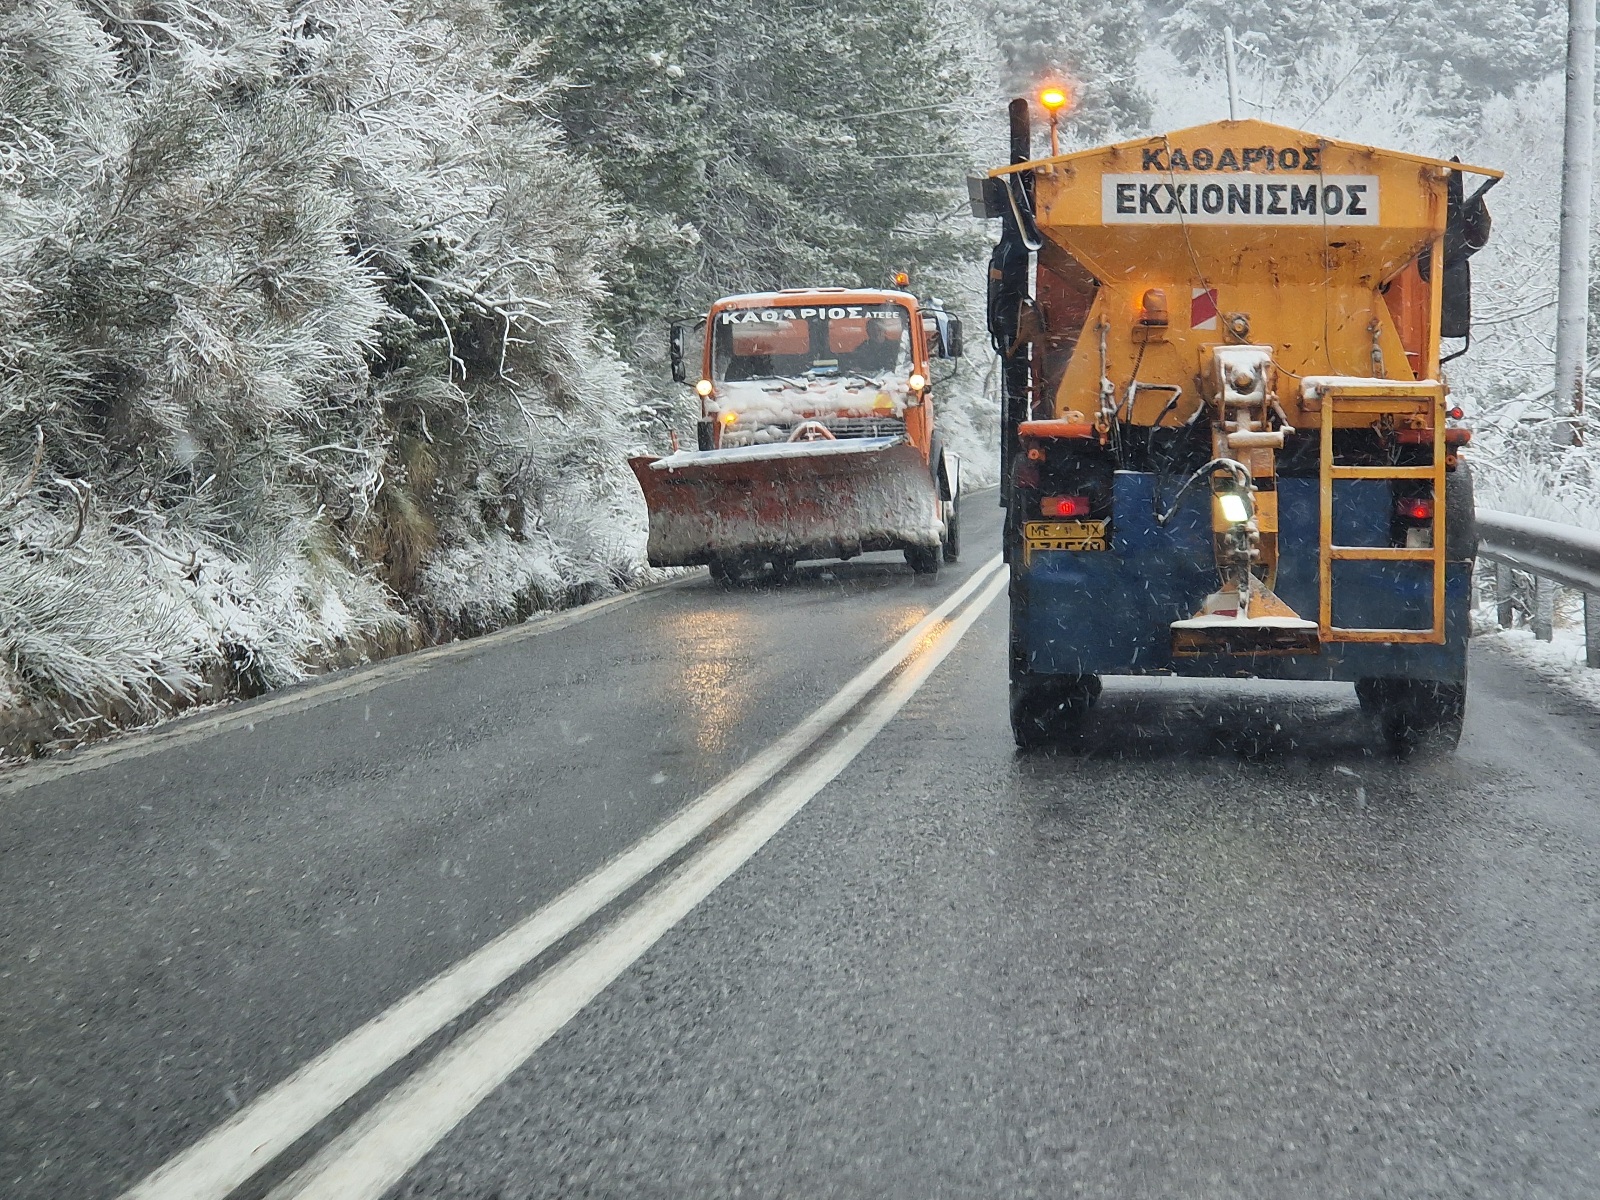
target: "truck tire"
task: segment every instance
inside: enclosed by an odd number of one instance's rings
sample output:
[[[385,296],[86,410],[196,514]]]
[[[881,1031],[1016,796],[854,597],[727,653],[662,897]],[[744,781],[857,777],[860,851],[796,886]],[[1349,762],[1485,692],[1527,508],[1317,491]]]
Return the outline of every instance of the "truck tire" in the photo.
[[[1459,741],[1465,712],[1466,686],[1464,682],[1403,678],[1379,677],[1359,679],[1354,687],[1363,710],[1376,721],[1380,733],[1393,749],[1406,752],[1425,742],[1444,748],[1454,747]]]
[[[904,551],[906,561],[915,574],[934,576],[939,572],[942,551],[940,546],[907,546]]]
[[[946,563],[953,563],[958,561],[960,553],[960,495],[959,490],[951,502],[951,511],[946,523],[946,533],[942,545],[943,558]]]
[[[1029,751],[1063,744],[1079,732],[1102,687],[1100,679],[1097,675],[1045,676],[1026,674],[1012,677],[1010,689],[1010,716],[1015,741],[1020,750]]]

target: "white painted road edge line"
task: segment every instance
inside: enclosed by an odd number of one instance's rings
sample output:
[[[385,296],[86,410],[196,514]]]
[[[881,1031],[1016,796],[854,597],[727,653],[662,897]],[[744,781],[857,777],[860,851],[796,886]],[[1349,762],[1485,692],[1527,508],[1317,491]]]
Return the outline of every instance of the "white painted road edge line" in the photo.
[[[437,660],[469,655],[507,641],[534,637],[579,624],[600,614],[632,604],[685,581],[680,579],[648,586],[569,609],[532,616],[525,622],[476,637],[425,647],[360,667],[327,680],[294,685],[282,694],[253,702],[223,701],[212,715],[176,716],[170,728],[166,723],[147,730],[135,730],[81,750],[59,760],[32,762],[8,768],[0,776],[0,796],[12,795],[47,782],[139,758],[209,737],[233,728],[265,722],[283,713],[305,711],[339,699],[369,692],[422,673]]]
[[[595,939],[576,950],[505,1003],[390,1094],[268,1196],[271,1200],[378,1200],[519,1066],[756,852],[852,761],[914,694],[1009,583],[1004,574],[989,585],[869,707],[855,726]]]
[[[819,739],[919,648],[925,637],[1003,565],[996,555],[810,716],[686,807],[677,816],[547,904],[357,1029],[266,1092],[123,1194],[123,1200],[221,1200],[380,1075],[536,957],[658,868]]]

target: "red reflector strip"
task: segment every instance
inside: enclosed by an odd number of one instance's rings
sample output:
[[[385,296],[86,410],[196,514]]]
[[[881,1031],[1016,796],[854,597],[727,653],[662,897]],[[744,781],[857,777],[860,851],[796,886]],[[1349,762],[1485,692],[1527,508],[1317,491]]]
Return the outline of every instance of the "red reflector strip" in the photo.
[[[1397,511],[1400,516],[1413,520],[1431,520],[1433,516],[1433,501],[1428,498],[1408,498],[1397,501]]]
[[[1042,499],[1041,507],[1043,515],[1047,517],[1086,517],[1089,512],[1089,504],[1087,496],[1048,496]]]

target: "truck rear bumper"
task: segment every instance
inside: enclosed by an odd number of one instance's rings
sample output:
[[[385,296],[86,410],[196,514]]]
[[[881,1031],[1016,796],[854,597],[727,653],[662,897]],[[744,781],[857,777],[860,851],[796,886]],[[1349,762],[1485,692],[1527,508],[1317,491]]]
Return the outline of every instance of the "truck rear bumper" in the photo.
[[[1115,479],[1111,534],[1105,551],[1032,551],[1012,546],[1012,635],[1015,666],[1030,673],[1051,675],[1164,674],[1351,681],[1372,676],[1464,681],[1470,600],[1470,563],[1452,561],[1446,568],[1445,644],[1324,643],[1318,653],[1176,657],[1172,652],[1172,622],[1192,617],[1206,595],[1217,587],[1207,497],[1197,495],[1163,529],[1154,520],[1155,475],[1120,471]],[[1423,563],[1353,562],[1336,563],[1334,624],[1348,627],[1429,628],[1432,612],[1432,578]],[[1318,604],[1318,484],[1315,479],[1279,478],[1280,562],[1275,591],[1300,615],[1316,620]],[[1354,481],[1338,485],[1335,542],[1348,545],[1388,544],[1391,499],[1387,484]]]

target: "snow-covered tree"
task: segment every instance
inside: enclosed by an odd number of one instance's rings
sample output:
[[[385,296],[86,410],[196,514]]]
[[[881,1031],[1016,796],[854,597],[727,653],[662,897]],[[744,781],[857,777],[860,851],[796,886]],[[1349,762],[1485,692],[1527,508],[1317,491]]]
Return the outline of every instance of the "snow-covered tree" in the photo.
[[[986,0],[981,11],[1000,56],[1000,86],[1005,95],[1031,97],[1046,83],[1066,85],[1072,94],[1071,131],[1074,142],[1091,144],[1131,133],[1149,117],[1149,102],[1138,79],[1137,60],[1144,41],[1140,7],[1091,0]]]
[[[672,313],[695,311],[719,294],[744,289],[824,283],[879,283],[897,266],[948,262],[966,247],[920,218],[950,208],[966,164],[952,146],[957,123],[951,111],[971,86],[958,48],[941,38],[937,13],[923,0],[875,3],[646,0],[514,0],[531,33],[549,39],[551,59],[567,83],[557,109],[574,145],[583,147],[616,200],[628,234],[618,253],[613,321],[623,335]]]
[[[1514,0],[1490,5],[1477,0],[1325,0],[1310,5],[1286,5],[1257,0],[1158,0],[1151,8],[1160,43],[1192,66],[1220,62],[1224,28],[1231,26],[1240,40],[1243,54],[1329,90],[1349,86],[1342,76],[1318,72],[1316,58],[1335,46],[1358,46],[1371,76],[1401,70],[1418,84],[1420,102],[1434,116],[1469,128],[1481,103],[1546,75],[1559,62],[1565,38],[1565,5],[1552,0]]]
[[[0,708],[124,719],[156,711],[209,682],[263,687],[298,675],[308,661],[404,634],[412,616],[437,629],[490,624],[629,570],[636,553],[603,530],[628,527],[619,456],[618,364],[598,326],[603,252],[614,236],[596,179],[563,149],[533,53],[517,51],[490,0],[26,0],[0,11],[0,496],[10,535],[0,541]]]

